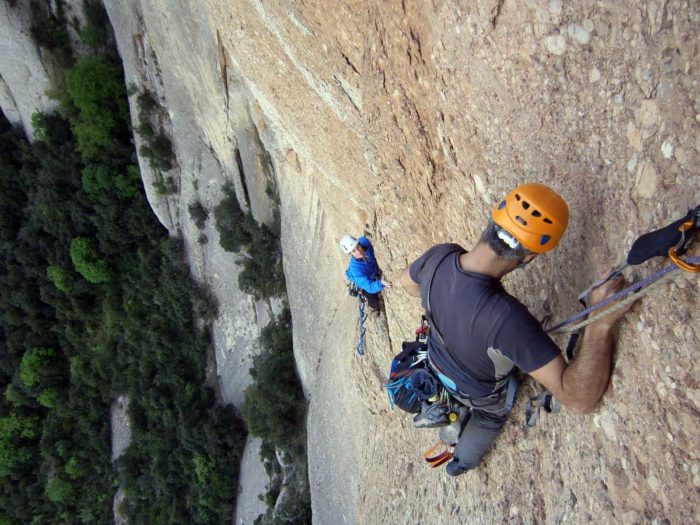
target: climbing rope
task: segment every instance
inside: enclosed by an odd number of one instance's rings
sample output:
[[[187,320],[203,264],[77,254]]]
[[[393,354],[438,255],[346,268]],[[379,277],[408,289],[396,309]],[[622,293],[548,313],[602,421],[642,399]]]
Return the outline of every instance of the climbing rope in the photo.
[[[407,340],[404,330],[403,326],[394,312],[389,306],[387,298],[385,296],[384,301],[385,311],[390,312],[400,330],[403,337],[403,340]]]
[[[547,332],[552,333],[571,333],[579,331],[582,328],[622,308],[628,304],[637,300],[665,282],[674,276],[675,271],[681,269],[674,261],[670,265],[611,296],[603,301],[585,309],[577,314],[548,329]],[[620,302],[572,326],[567,326],[573,323],[584,318],[593,312],[601,309],[616,301]],[[696,265],[700,263],[700,257],[692,257],[687,259],[686,263]]]
[[[359,336],[358,343],[356,349],[356,353],[360,356],[364,356],[364,338],[366,329],[365,326],[365,321],[367,316],[365,312],[365,306],[366,300],[362,294],[358,294],[359,314]]]

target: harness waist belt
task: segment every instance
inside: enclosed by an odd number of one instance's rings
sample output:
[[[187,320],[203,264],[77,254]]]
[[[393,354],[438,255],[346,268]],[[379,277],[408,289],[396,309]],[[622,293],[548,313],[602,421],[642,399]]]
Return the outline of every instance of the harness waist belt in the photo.
[[[461,398],[466,400],[477,399],[484,399],[494,397],[498,395],[507,387],[507,394],[506,405],[509,410],[513,407],[518,384],[515,374],[509,374],[500,386],[490,393],[483,396],[474,396],[464,393],[459,389],[454,381],[441,371],[439,367],[435,364],[428,351],[428,363],[438,377],[445,388],[455,397],[459,399]]]

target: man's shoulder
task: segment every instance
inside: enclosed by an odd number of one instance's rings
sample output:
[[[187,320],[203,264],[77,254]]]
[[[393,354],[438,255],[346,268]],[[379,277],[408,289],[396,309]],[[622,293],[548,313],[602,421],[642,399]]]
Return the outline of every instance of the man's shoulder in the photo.
[[[424,252],[415,262],[421,262],[424,264],[428,262],[445,256],[451,253],[463,253],[467,251],[464,248],[458,244],[454,243],[444,243],[442,244],[438,244],[433,246]]]
[[[453,252],[464,253],[466,250],[459,245],[454,243],[444,243],[435,245],[428,249],[411,264],[409,270],[411,277],[414,281],[420,284],[420,275],[426,267],[429,269],[437,265],[446,256]]]

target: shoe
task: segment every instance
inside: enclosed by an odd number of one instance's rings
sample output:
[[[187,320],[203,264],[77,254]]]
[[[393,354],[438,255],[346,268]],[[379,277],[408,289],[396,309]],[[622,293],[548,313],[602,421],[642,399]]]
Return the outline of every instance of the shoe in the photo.
[[[455,477],[467,472],[470,468],[462,466],[458,463],[457,459],[453,459],[446,465],[446,471],[448,475]]]
[[[439,403],[431,403],[423,402],[421,412],[415,415],[413,419],[414,428],[434,428],[449,425],[450,421],[448,416],[449,408],[446,406]]]
[[[376,318],[380,317],[381,313],[381,310],[379,309],[370,308],[370,314],[371,316]]]

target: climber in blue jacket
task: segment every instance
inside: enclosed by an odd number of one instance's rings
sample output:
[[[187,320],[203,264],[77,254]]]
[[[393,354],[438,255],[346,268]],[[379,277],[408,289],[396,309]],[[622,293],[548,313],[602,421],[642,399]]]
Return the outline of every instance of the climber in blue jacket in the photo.
[[[355,238],[346,234],[340,241],[340,248],[347,254],[351,255],[350,262],[346,274],[347,279],[361,289],[372,314],[376,316],[380,315],[379,293],[392,285],[387,281],[382,279],[382,272],[378,265],[371,242],[365,237]]]

